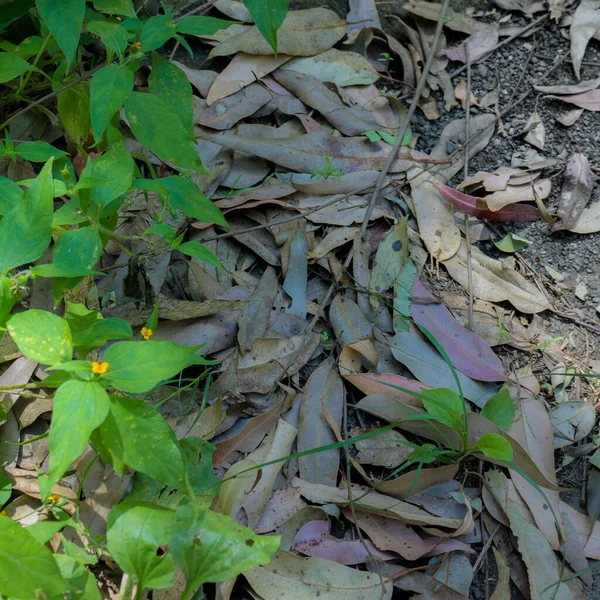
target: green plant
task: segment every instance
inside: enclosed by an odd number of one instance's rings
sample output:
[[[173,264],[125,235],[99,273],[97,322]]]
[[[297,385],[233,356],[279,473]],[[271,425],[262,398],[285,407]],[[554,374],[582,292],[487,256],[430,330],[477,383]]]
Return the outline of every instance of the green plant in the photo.
[[[116,243],[133,261],[174,251],[217,265],[217,258],[201,243],[186,240],[186,225],[177,229],[163,221],[167,213],[181,224],[183,217],[228,227],[223,215],[195,184],[195,174],[206,174],[195,147],[191,87],[184,72],[156,52],[172,39],[192,53],[184,35],[212,35],[233,22],[194,14],[177,19],[168,11],[152,17],[136,12],[132,0],[14,0],[0,5],[0,31],[20,23],[0,45],[0,76],[2,105],[0,158],[20,165],[25,161],[41,166],[24,179],[0,178],[0,333],[8,335],[24,356],[45,366],[47,378],[25,385],[23,395],[43,392],[53,398],[52,420],[48,434],[49,459],[47,473],[38,472],[39,492],[53,520],[24,528],[4,515],[0,520],[0,596],[10,598],[101,598],[89,565],[110,556],[129,578],[121,598],[141,597],[145,589],[169,588],[177,565],[186,578],[183,598],[190,598],[201,583],[226,581],[252,566],[268,562],[280,543],[277,537],[259,536],[209,507],[221,484],[212,472],[213,445],[192,436],[179,441],[160,413],[140,397],[191,366],[201,371],[194,384],[206,377],[212,363],[198,354],[199,349],[151,339],[158,325],[158,298],[149,318],[137,335],[126,321],[107,317],[78,303],[65,302],[65,293],[98,274],[97,263],[108,241]],[[66,500],[56,493],[55,485],[89,445],[119,475],[136,470],[133,488],[126,500],[109,511],[107,538],[93,536],[79,518],[79,493],[73,517],[65,511]],[[153,223],[138,237],[116,232],[119,210],[134,197],[154,193],[162,206]],[[64,145],[12,139],[9,131],[27,112],[35,113],[62,132]],[[37,309],[24,310],[19,304],[33,282],[41,277],[51,280],[55,306],[65,305],[63,316]],[[287,2],[275,2],[279,10],[266,26],[263,3],[246,2],[260,28],[276,51],[276,32],[287,12]],[[89,542],[85,551],[63,538],[61,552],[52,554],[45,544],[65,527],[73,527]],[[143,62],[153,66],[146,91],[134,90],[135,76]],[[11,484],[2,470],[0,481],[0,503],[5,504],[11,496]],[[134,254],[126,245],[131,241],[146,242],[143,256]],[[144,154],[128,151],[127,142],[133,138],[144,148]],[[28,38],[9,41],[22,30],[37,32]],[[51,247],[51,261],[45,265],[37,262]],[[101,358],[97,352],[109,343]]]
[[[314,170],[313,175],[318,179],[327,179],[331,178],[336,180],[340,180],[342,174],[341,169],[337,168],[331,168],[330,156],[326,155],[325,160],[325,166],[320,170]]]

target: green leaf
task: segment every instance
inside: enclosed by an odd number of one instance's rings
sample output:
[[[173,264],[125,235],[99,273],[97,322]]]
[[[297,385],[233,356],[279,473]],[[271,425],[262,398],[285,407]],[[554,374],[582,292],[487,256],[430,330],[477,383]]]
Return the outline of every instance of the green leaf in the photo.
[[[68,135],[76,144],[80,144],[83,139],[87,136],[91,128],[90,111],[90,99],[88,95],[88,84],[76,84],[58,94],[57,108],[63,126]]]
[[[515,409],[508,389],[503,389],[495,395],[488,399],[481,412],[481,416],[498,425],[501,429],[505,430],[509,428],[513,421],[515,416]]]
[[[508,462],[513,459],[513,449],[509,441],[500,435],[492,433],[483,435],[477,442],[476,447],[486,456],[499,460]]]
[[[19,204],[23,196],[23,190],[9,179],[4,177],[0,177],[0,215],[4,215],[7,213],[18,204]]]
[[[88,160],[81,177],[92,177],[104,180],[102,184],[91,188],[89,194],[90,204],[100,206],[103,214],[114,200],[121,198],[132,185],[135,163],[122,144],[113,144],[107,152],[98,158]]]
[[[0,223],[0,271],[5,271],[36,260],[41,256],[50,244],[53,203],[52,158],[43,168],[33,183],[26,191],[21,202],[6,214]]]
[[[92,34],[99,36],[102,42],[105,46],[107,50],[111,50],[121,57],[128,44],[128,35],[126,30],[118,24],[106,21],[91,21],[86,24],[87,31]]]
[[[40,15],[48,27],[58,45],[65,55],[67,60],[67,64],[70,65],[75,57],[83,22],[85,11],[85,0],[36,0],[36,5]]]
[[[2,4],[0,7],[0,32],[11,23],[26,14],[34,4],[34,0],[15,0]]]
[[[35,540],[41,544],[45,544],[57,533],[67,526],[76,524],[69,518],[68,518],[57,521],[41,521],[33,524],[27,527],[27,531]]]
[[[94,7],[101,12],[114,15],[123,15],[128,17],[135,18],[136,16],[135,8],[133,4],[132,0],[92,0]]]
[[[181,598],[188,600],[196,588],[206,582],[221,582],[233,579],[242,572],[254,566],[267,564],[280,545],[281,538],[277,536],[259,536],[247,528],[240,525],[229,517],[189,503],[180,505],[176,511],[175,521],[172,526],[174,530],[169,539],[169,548],[174,560],[186,576],[186,586]]]
[[[178,246],[178,250],[182,253],[218,267],[220,266],[218,259],[205,245],[195,241],[188,241]]]
[[[532,242],[522,237],[512,233],[509,233],[501,240],[497,242],[494,242],[495,246],[500,250],[507,253],[514,253],[519,251],[530,245]]]
[[[175,237],[175,233],[174,229],[170,226],[164,223],[157,223],[152,225],[144,231],[142,235],[158,235],[162,237],[169,243],[171,243]]]
[[[31,309],[24,312],[13,315],[7,325],[7,329],[20,351],[25,357],[47,365],[54,365],[72,360],[72,347],[71,334],[67,322],[58,316],[46,311],[35,309]]]
[[[212,17],[200,16],[187,16],[182,18],[176,23],[177,33],[201,36],[211,36],[221,30],[226,29],[235,22]]]
[[[112,65],[102,68],[93,75],[90,85],[90,105],[92,129],[95,141],[99,141],[106,128],[125,100],[128,94],[132,91],[134,84],[134,76],[130,68],[123,66]]]
[[[196,354],[198,347],[186,347],[167,341],[145,341],[143,342],[121,342],[111,345],[104,354],[103,360],[109,363],[108,371],[104,376],[107,381],[118,390],[130,393],[145,393],[162,381],[172,378],[187,367],[196,364],[214,364]]]
[[[108,340],[125,339],[131,339],[133,336],[133,331],[127,322],[117,318],[108,318],[99,320],[94,323],[88,328],[73,334],[73,344],[76,349],[80,347],[90,349],[98,348],[104,345]]]
[[[157,555],[158,548],[166,544],[175,516],[175,511],[150,503],[126,501],[113,507],[108,515],[107,546],[112,556],[123,571],[137,579],[140,588],[164,589],[169,587],[174,573],[173,559],[170,554]]]
[[[277,32],[284,21],[288,10],[289,0],[244,0],[244,4],[248,9],[257,27],[277,55]]]
[[[214,446],[205,440],[194,437],[185,437],[180,442],[180,447],[184,459],[185,467],[191,487],[196,495],[198,501],[204,506],[209,507],[213,498],[219,493],[220,483],[220,479],[214,474],[214,470],[212,464],[212,456],[215,450]]]
[[[191,137],[177,114],[173,113],[169,104],[161,97],[154,94],[135,92],[131,92],[124,104],[126,116],[135,137],[149,150],[165,161],[172,163],[181,169],[192,169],[198,171],[203,171],[201,162],[195,146],[196,142],[195,138]]]
[[[7,475],[3,468],[0,471],[0,507],[7,503],[10,499],[12,492],[12,484],[11,480]]]
[[[31,536],[27,530],[7,517],[0,517],[0,594],[15,600],[27,600],[43,597],[40,592],[52,597],[61,595],[71,587],[63,578],[50,550]]]
[[[99,383],[92,381],[84,381],[72,379],[66,382],[59,387],[54,397],[51,423],[49,434],[49,461],[48,476],[51,484],[55,483],[66,471],[71,463],[83,453],[93,430],[100,426],[107,416],[109,409],[109,401],[107,393]]]
[[[13,282],[9,279],[5,277],[0,277],[0,330],[3,330],[10,315],[12,309],[16,303],[20,301],[21,297],[20,295],[14,293]]]
[[[26,160],[34,162],[45,162],[51,158],[59,158],[66,155],[66,152],[62,151],[43,141],[37,142],[24,142],[17,145],[15,149],[16,154]]]
[[[408,460],[409,464],[419,463],[430,464],[436,461],[442,456],[447,454],[448,452],[430,443],[425,443],[415,449]]]
[[[94,574],[77,561],[73,557],[61,554],[55,554],[54,557],[60,570],[61,574],[77,592],[78,597],[82,597],[88,600],[101,600],[101,596],[97,586]]]
[[[69,278],[83,276],[95,273],[92,269],[100,257],[103,246],[100,235],[97,230],[91,227],[84,227],[76,230],[69,230],[63,233],[53,247],[51,263],[33,266],[32,271],[35,275],[45,277],[65,277]]]
[[[173,175],[158,180],[169,192],[169,203],[174,209],[179,210],[185,215],[205,223],[215,223],[228,228],[228,225],[220,210],[212,201],[205,197],[195,183],[190,179]]]
[[[78,303],[67,302],[64,317],[69,326],[73,340],[77,335],[77,334],[93,326],[95,323],[103,318],[100,312],[89,310],[85,305]]]
[[[381,140],[381,135],[380,137],[379,133],[375,130],[364,131],[363,135],[365,135],[369,141],[373,143]]]
[[[167,15],[159,15],[150,18],[145,23],[142,29],[140,40],[141,48],[139,49],[143,52],[148,52],[159,48],[178,32],[174,24],[171,16]]]
[[[427,412],[442,419],[458,430],[462,430],[462,422],[465,409],[464,402],[458,394],[451,390],[446,388],[440,388],[429,390],[421,390],[423,405]]]
[[[101,455],[110,459],[109,464],[117,460],[117,465],[123,464],[140,472],[163,484],[175,489],[185,490],[185,470],[184,461],[174,432],[157,410],[140,400],[126,397],[111,396],[110,401],[110,416],[103,425],[99,427],[92,438],[92,442]]]
[[[148,79],[149,89],[150,93],[160,96],[170,107],[174,114],[178,116],[190,136],[194,138],[193,119],[193,108],[192,103],[193,91],[188,79],[184,72],[179,68],[155,52],[153,54],[153,67],[150,75]]]
[[[0,83],[5,83],[19,76],[32,69],[32,66],[15,53],[2,52],[0,55]]]

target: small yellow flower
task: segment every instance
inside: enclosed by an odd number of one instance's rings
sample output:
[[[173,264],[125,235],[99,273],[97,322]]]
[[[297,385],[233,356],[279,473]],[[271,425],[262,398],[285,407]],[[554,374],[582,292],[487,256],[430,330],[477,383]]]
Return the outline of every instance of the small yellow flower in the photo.
[[[108,371],[109,364],[110,363],[106,362],[99,363],[93,360],[92,365],[92,372],[95,374],[104,374]]]
[[[136,51],[140,49],[141,45],[139,41],[135,41],[131,46],[131,49]]]
[[[63,168],[61,171],[62,175],[66,177],[70,174],[68,169],[67,168]]]
[[[58,504],[60,502],[61,498],[59,495],[53,494],[54,495],[50,495],[47,500],[48,502],[54,505]]]
[[[142,336],[145,340],[149,340],[153,334],[153,330],[149,328],[143,327],[142,328],[140,332]]]

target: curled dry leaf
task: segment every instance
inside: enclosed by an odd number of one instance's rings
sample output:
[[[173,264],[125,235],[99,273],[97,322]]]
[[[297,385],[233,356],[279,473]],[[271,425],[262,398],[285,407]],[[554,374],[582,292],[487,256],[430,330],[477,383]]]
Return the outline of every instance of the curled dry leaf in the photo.
[[[473,246],[471,253],[473,293],[475,297],[492,302],[497,302],[507,300],[520,311],[526,313],[536,313],[550,308],[548,301],[538,288],[514,270],[507,267],[499,261],[489,257]],[[466,289],[468,289],[468,272],[466,246],[463,242],[457,254],[449,260],[443,262],[450,275]]]
[[[492,547],[498,573],[497,582],[494,591],[489,600],[511,600],[510,579],[510,571],[500,552],[494,547]]]
[[[371,27],[381,29],[381,24],[378,13],[375,0],[349,0],[349,11],[347,16],[348,30],[351,32],[359,31],[364,28]]]
[[[584,154],[577,152],[570,157],[565,170],[563,184],[557,214],[559,221],[550,226],[550,230],[554,232],[571,228],[576,225],[582,213],[590,200],[596,177],[590,167],[588,159]]]
[[[278,53],[294,56],[309,56],[323,52],[330,48],[346,34],[346,23],[334,12],[325,8],[306,9],[308,10],[289,11],[277,34]],[[273,55],[274,51],[255,25],[226,40],[211,51],[209,58],[225,56],[239,52],[256,55]]]
[[[597,89],[600,85],[600,78],[594,78],[596,79],[580,81],[578,84],[543,86],[535,85],[533,86],[536,91],[547,94],[563,95],[570,94],[576,94]]]
[[[401,434],[393,430],[389,430],[378,434],[368,439],[356,442],[356,446],[358,453],[355,460],[360,464],[368,464],[377,466],[381,466],[391,469],[396,468],[407,460],[414,451],[412,447],[406,444],[406,438]],[[375,430],[356,429],[350,432],[352,438]]]
[[[296,488],[288,488],[286,489],[278,489],[274,491],[254,529],[255,533],[266,533],[272,531],[281,525],[302,509],[308,505],[301,499],[300,491]]]

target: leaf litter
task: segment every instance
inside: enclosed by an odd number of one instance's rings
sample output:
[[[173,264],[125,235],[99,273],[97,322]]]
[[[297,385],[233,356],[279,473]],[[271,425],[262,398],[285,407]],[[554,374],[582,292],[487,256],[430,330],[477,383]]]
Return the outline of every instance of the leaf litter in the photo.
[[[589,468],[587,514],[564,504],[558,496],[568,478],[557,478],[558,458],[597,437],[596,388],[585,376],[567,384],[576,399],[560,402],[548,381],[563,352],[534,317],[552,310],[554,301],[522,263],[477,243],[459,227],[465,214],[493,224],[542,220],[552,185],[563,184],[549,231],[600,232],[600,203],[594,201],[596,169],[581,151],[563,160],[564,174],[548,173],[554,162],[531,160],[461,177],[466,154],[477,157],[499,133],[495,114],[469,100],[473,93],[463,78],[455,93],[447,67],[482,63],[503,37],[501,12],[450,12],[441,18],[442,4],[408,1],[391,36],[371,0],[351,0],[347,22],[329,8],[290,11],[279,32],[277,55],[263,38],[241,2],[218,0],[213,8],[248,25],[199,38],[211,44],[216,72],[174,62],[200,96],[194,96],[194,131],[208,175],[197,179],[204,194],[225,212],[229,228],[192,222],[195,239],[215,251],[220,268],[175,251],[161,272],[126,263],[119,277],[104,282],[103,315],[117,315],[139,328],[158,301],[157,337],[190,346],[206,342],[210,357],[218,362],[203,394],[177,388],[159,408],[179,438],[198,437],[215,445],[212,464],[223,482],[213,507],[260,534],[280,533],[287,541],[268,564],[245,571],[227,597],[248,585],[259,598],[393,598],[407,591],[423,597],[468,598],[478,587],[479,552],[497,566],[496,600],[510,597],[509,579],[532,598],[579,598],[580,589],[568,579],[571,572],[591,586],[588,558],[600,559],[600,472],[585,453],[578,458]],[[90,535],[105,536],[107,511],[129,493],[130,475],[120,476],[99,461],[89,473],[86,454],[53,489],[73,511],[81,483],[83,494],[77,507]],[[480,454],[456,457],[458,443],[447,423],[431,427],[422,392],[440,388],[453,392],[464,409],[470,449],[485,435],[495,435],[511,447],[511,464]],[[469,105],[470,118],[451,121],[440,136],[426,144],[414,131],[394,150],[398,130],[432,47],[435,25],[441,19],[445,31],[417,103],[426,119],[438,118],[436,99]],[[25,523],[20,511],[39,511],[36,467],[44,468],[48,446],[33,447],[31,456],[7,444],[1,457],[13,490],[22,493],[5,507],[6,514]],[[48,399],[16,391],[2,396],[2,440],[13,443],[30,440],[32,425],[47,431]],[[572,64],[578,81],[586,50],[600,27],[598,2],[583,0],[574,10],[558,1],[548,3],[552,19],[568,14]],[[532,89],[587,111],[600,111],[599,79]],[[6,353],[11,362],[0,376],[0,385],[15,386],[46,376],[33,361]],[[547,146],[544,124],[536,107],[519,133],[539,151]],[[118,233],[138,236],[136,218],[151,220],[150,213],[132,208],[121,215]],[[547,10],[542,3],[497,0],[497,7],[530,15]],[[490,407],[499,391],[504,390],[512,411],[495,418]],[[517,233],[495,245],[505,253],[519,251]],[[118,251],[100,258],[105,269],[121,262]],[[515,363],[536,361],[537,370],[516,374]],[[175,213],[171,223],[180,232],[190,222]],[[574,124],[581,110],[560,117],[564,126]],[[368,210],[373,190],[381,184],[375,209]],[[520,333],[538,327],[526,344]],[[359,228],[369,213],[365,239]],[[573,571],[561,570],[562,556]],[[90,284],[99,298],[100,281]],[[567,365],[583,366],[567,355]],[[84,300],[95,297],[81,288]]]

